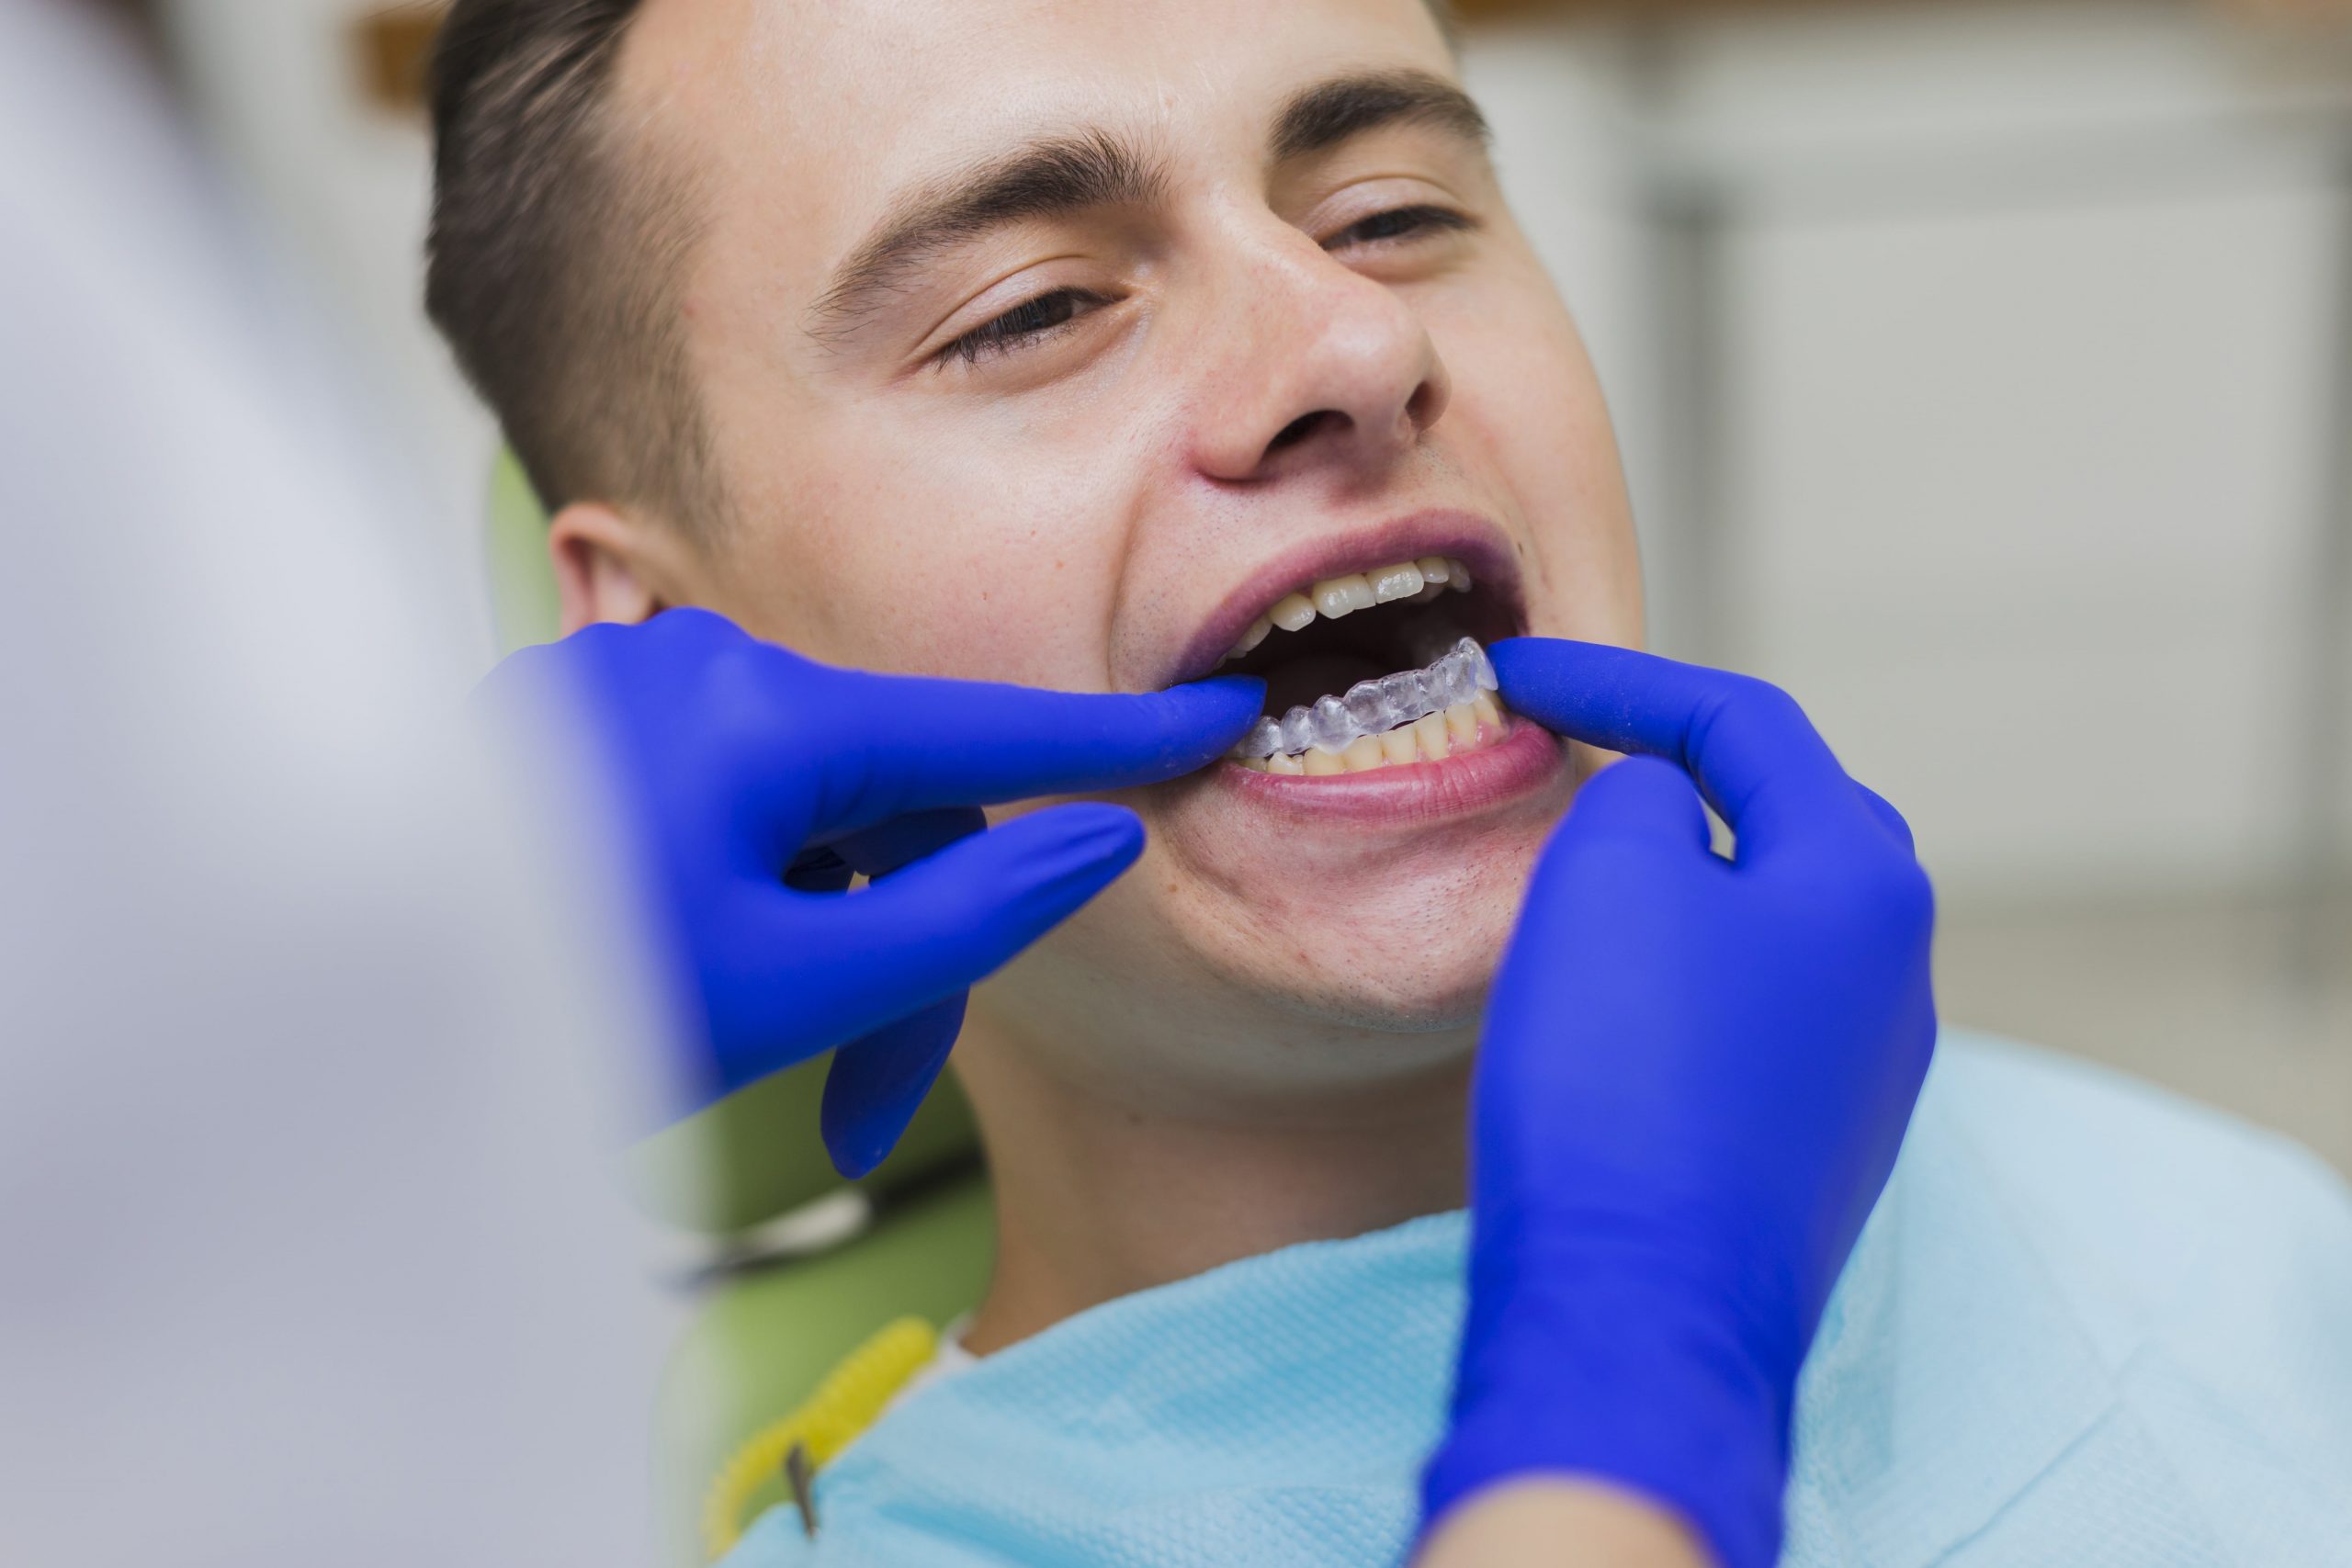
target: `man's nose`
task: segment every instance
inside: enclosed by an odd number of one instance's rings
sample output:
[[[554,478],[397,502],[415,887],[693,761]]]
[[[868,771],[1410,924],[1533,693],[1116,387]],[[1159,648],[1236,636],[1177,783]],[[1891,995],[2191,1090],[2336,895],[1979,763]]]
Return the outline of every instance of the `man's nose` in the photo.
[[[1450,396],[1448,377],[1420,318],[1396,290],[1349,267],[1293,231],[1283,243],[1270,245],[1235,287],[1243,303],[1222,318],[1234,341],[1204,384],[1194,427],[1195,464],[1209,478],[1239,484],[1327,468],[1340,473],[1374,474],[1410,450],[1442,413]]]

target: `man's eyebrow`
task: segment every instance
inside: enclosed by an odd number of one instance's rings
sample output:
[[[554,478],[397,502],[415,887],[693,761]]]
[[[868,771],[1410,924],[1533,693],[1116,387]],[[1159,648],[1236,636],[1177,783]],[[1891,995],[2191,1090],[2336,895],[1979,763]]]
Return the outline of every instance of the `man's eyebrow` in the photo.
[[[1007,154],[969,166],[899,199],[844,263],[811,308],[809,332],[822,339],[836,336],[856,325],[905,274],[933,254],[1009,223],[1112,206],[1148,204],[1162,191],[1166,177],[1157,164],[1134,145],[1099,129],[1072,135],[1040,139]]]
[[[1276,119],[1272,143],[1276,160],[1289,160],[1325,151],[1366,131],[1401,123],[1430,124],[1483,146],[1491,134],[1486,118],[1464,89],[1430,73],[1413,68],[1344,75],[1317,84],[1292,96]]]

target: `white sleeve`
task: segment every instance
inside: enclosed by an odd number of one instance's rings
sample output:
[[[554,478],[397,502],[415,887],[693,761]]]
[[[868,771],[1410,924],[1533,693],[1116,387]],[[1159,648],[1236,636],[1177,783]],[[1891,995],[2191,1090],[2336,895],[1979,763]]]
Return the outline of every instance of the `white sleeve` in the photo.
[[[500,784],[500,761],[456,720],[468,678],[460,637],[408,571],[396,496],[283,312],[157,96],[92,24],[98,8],[0,0],[0,1562],[133,1568],[605,1563],[646,1559],[650,1389],[668,1314],[611,1169],[606,1069],[642,1041],[648,1012],[588,888],[549,874],[569,818]]]

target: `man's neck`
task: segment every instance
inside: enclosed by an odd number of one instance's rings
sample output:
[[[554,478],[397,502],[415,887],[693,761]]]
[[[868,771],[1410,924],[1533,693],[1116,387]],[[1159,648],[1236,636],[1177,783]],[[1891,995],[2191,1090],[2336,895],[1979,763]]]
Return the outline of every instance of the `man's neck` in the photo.
[[[998,1212],[999,1256],[989,1289],[965,1339],[969,1348],[985,1354],[1098,1303],[1301,1241],[1358,1235],[1461,1204],[1464,1190],[1464,1121],[1469,1066],[1465,1052],[1424,1074],[1303,1105],[1296,1115],[1164,1116],[1103,1102],[1037,1071],[1026,1055],[997,1038],[967,1039],[958,1057],[987,1130]]]

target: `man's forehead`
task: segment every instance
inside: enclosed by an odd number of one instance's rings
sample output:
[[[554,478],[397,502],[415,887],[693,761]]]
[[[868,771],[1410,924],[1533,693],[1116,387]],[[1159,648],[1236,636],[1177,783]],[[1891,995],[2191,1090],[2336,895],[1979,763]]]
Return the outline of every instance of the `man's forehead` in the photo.
[[[1227,138],[1237,150],[1259,144],[1284,97],[1340,60],[1365,69],[1408,66],[1451,73],[1449,51],[1422,0],[648,0],[622,57],[622,118],[685,156],[722,192],[756,198],[767,221],[835,250],[898,193],[1033,138],[1102,128],[1185,145]]]

